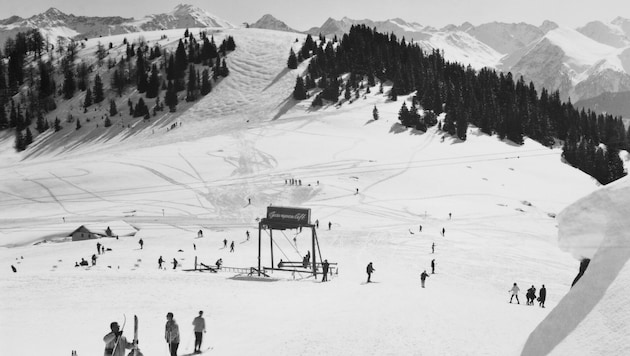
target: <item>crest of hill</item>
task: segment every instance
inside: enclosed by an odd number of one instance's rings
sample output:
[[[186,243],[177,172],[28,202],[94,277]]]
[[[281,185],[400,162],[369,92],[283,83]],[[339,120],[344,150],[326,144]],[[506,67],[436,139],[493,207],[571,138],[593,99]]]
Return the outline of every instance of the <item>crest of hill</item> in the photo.
[[[250,28],[254,28],[274,30],[278,31],[291,32],[300,32],[290,27],[284,22],[279,20],[270,14],[265,14],[258,20],[254,23],[249,25]]]

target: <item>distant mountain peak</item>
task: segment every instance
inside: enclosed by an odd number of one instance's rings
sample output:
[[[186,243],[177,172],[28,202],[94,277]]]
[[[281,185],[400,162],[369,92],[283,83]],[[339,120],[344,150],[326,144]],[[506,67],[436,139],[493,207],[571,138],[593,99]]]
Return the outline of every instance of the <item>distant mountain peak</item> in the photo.
[[[551,31],[559,27],[559,25],[553,21],[545,20],[539,28],[541,30],[546,33],[547,32]]]
[[[270,14],[264,14],[259,20],[254,23],[249,25],[250,28],[257,28],[274,30],[288,32],[300,32],[290,27]]]

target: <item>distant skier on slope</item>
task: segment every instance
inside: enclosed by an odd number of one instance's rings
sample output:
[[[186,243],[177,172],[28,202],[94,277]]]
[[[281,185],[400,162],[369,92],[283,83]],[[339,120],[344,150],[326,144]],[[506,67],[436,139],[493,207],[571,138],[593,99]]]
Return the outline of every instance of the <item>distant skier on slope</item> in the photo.
[[[174,258],[173,259],[173,263],[172,261],[173,265],[173,269],[175,270],[178,265],[178,261]]]
[[[122,333],[117,322],[113,322],[109,324],[111,331],[102,338],[105,343],[105,349],[104,356],[125,356],[125,349],[133,349],[133,343],[129,343]]]
[[[230,252],[234,252],[234,248],[235,244],[234,246],[234,241],[232,241],[230,245]]]
[[[421,275],[421,284],[422,288],[425,288],[425,281],[428,276],[429,278],[429,276],[426,271],[425,269]]]
[[[432,270],[431,274],[434,274],[435,272],[434,273],[435,269],[435,260],[434,258],[431,262],[431,268]]]
[[[366,272],[368,276],[367,281],[367,283],[370,283],[371,281],[371,274],[376,270],[373,267],[373,265],[371,261],[367,266],[366,268]]]
[[[164,268],[163,267],[162,265],[164,261],[161,255],[158,260],[159,268],[160,269]]]
[[[512,299],[515,297],[516,297],[517,303],[520,304],[519,298],[518,297],[518,293],[520,290],[520,289],[517,285],[517,283],[514,283],[513,286],[508,292],[509,292],[513,293],[511,294],[510,303],[512,303]]]
[[[545,308],[544,304],[546,299],[546,290],[545,285],[542,285],[542,286],[539,292],[539,298],[538,296],[539,305],[540,307]]]
[[[323,282],[327,281],[327,277],[329,269],[329,264],[326,258],[322,264],[322,270],[323,268],[322,275],[322,282]]]
[[[141,249],[143,249],[143,247],[144,243],[142,238],[140,238],[138,242],[140,246]]]

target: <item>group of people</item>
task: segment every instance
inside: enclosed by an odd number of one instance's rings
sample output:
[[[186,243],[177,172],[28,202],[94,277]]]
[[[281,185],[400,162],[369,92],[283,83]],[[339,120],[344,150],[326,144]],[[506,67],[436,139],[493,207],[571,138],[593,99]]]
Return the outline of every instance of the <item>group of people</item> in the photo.
[[[536,299],[536,289],[533,284],[527,291],[526,295],[527,301],[527,305],[534,305],[535,300],[538,301],[541,308],[545,308],[546,293],[546,289],[544,283],[539,291],[539,295]],[[515,281],[512,287],[508,292],[512,293],[511,294],[510,301],[511,304],[514,297],[516,298],[517,304],[521,304],[520,303],[518,296],[520,289]]]
[[[105,344],[104,356],[125,356],[125,349],[131,349],[138,344],[138,340],[134,340],[130,342],[123,336],[123,332],[120,328],[119,323],[115,321],[110,324],[110,332],[103,337]],[[165,333],[165,340],[168,345],[170,356],[177,356],[177,352],[180,344],[180,334],[179,327],[172,312],[168,312],[166,316]],[[201,353],[201,348],[203,339],[203,335],[206,331],[205,319],[203,317],[203,311],[199,311],[198,316],[194,318],[192,324],[195,337],[194,349],[194,353]]]

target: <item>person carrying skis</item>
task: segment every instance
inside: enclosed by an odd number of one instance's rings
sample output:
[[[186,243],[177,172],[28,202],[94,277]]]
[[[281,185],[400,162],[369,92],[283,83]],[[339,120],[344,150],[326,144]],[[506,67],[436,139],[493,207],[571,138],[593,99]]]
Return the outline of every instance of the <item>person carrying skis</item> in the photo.
[[[546,289],[544,285],[543,284],[539,292],[539,298],[538,296],[539,305],[541,308],[545,308],[544,304],[546,299]]]
[[[110,327],[111,331],[102,338],[105,343],[105,347],[104,356],[125,356],[125,349],[132,349],[134,345],[133,343],[129,343],[125,337],[123,336],[118,323],[114,321],[115,322],[110,323]]]
[[[421,275],[421,284],[422,288],[425,288],[425,281],[428,276],[429,278],[429,276],[426,271],[425,269]]]
[[[201,351],[201,347],[203,335],[206,331],[205,323],[205,319],[202,317],[203,313],[203,311],[199,311],[199,316],[195,317],[192,323],[194,327],[195,341],[195,347],[194,352],[196,353],[200,353]]]
[[[371,281],[371,274],[376,270],[373,267],[373,265],[371,261],[367,266],[366,268],[366,272],[368,276],[367,281],[367,283],[370,283]]]
[[[509,292],[513,293],[511,294],[510,303],[512,303],[512,299],[515,297],[516,297],[517,303],[520,304],[519,298],[518,297],[518,293],[520,290],[516,283],[514,283],[513,286],[508,292]]]
[[[166,341],[169,345],[170,356],[177,356],[177,351],[179,344],[180,340],[179,335],[179,328],[177,322],[173,318],[174,316],[172,312],[168,312],[166,317],[167,321],[165,327],[165,337]]]

